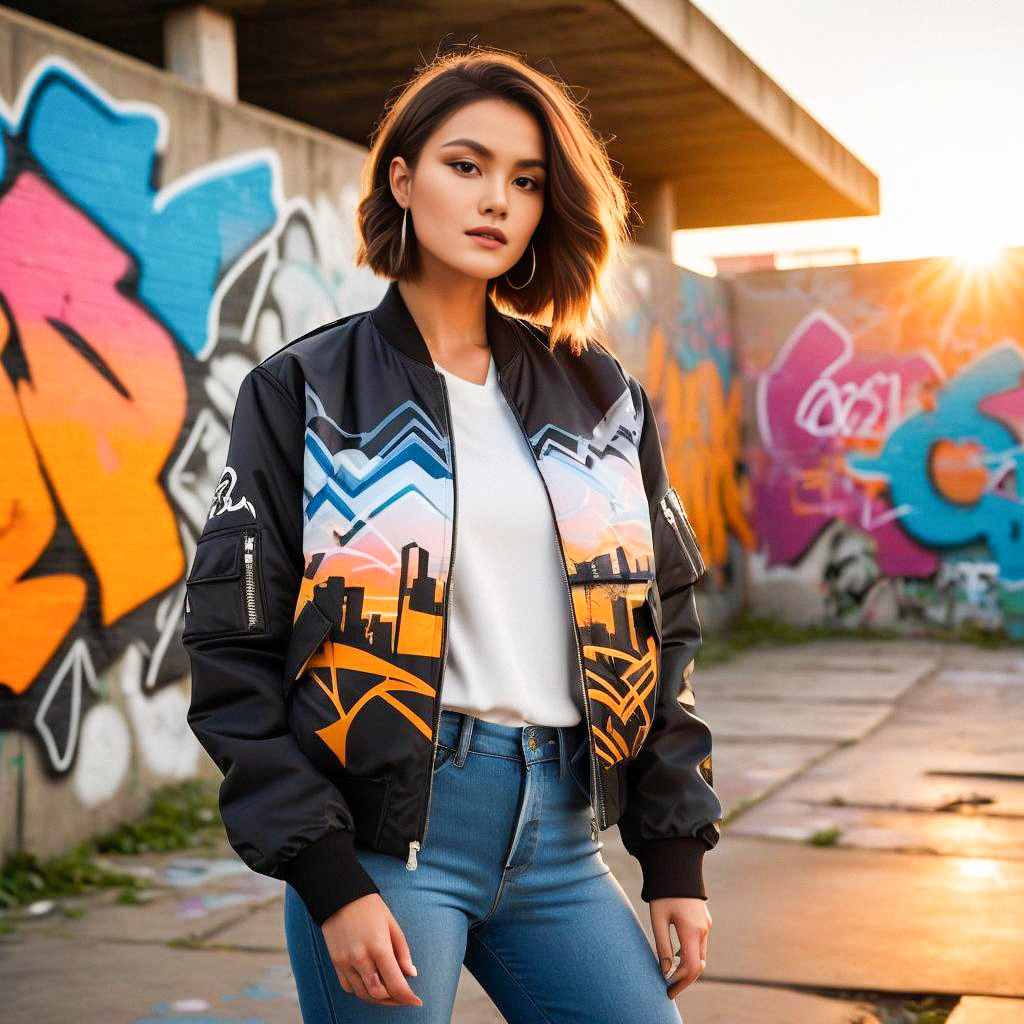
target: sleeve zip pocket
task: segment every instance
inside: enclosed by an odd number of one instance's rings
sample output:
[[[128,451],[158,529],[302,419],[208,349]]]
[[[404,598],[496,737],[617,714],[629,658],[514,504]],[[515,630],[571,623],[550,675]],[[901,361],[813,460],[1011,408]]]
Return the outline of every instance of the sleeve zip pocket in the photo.
[[[263,598],[260,541],[259,530],[250,529],[217,531],[200,536],[191,568],[186,578],[186,601],[182,638],[194,636],[224,636],[265,632],[267,627]]]
[[[706,569],[695,534],[683,508],[677,492],[674,486],[670,487],[660,501],[660,508],[671,528],[688,563],[693,582],[697,580],[705,573]]]

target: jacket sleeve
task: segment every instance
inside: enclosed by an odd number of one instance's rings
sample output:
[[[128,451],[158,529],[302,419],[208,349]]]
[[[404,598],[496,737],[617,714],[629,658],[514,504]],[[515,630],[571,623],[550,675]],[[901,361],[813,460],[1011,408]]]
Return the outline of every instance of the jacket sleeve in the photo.
[[[662,644],[657,704],[651,729],[637,757],[627,765],[627,804],[618,824],[624,846],[640,863],[643,877],[642,900],[671,896],[707,899],[702,870],[704,853],[719,842],[722,806],[712,786],[711,754],[712,738],[709,726],[684,703],[683,694],[689,693],[686,680],[702,640],[693,587],[705,570],[697,542],[667,473],[661,440],[651,402],[640,382],[626,374],[636,407],[643,412],[639,449],[644,486],[648,496],[655,552],[656,583],[662,611]]]
[[[223,775],[219,803],[229,843],[249,868],[292,884],[319,925],[348,901],[379,890],[354,855],[354,818],[340,790],[302,753],[289,730],[286,699],[288,682],[284,668],[304,562],[302,545],[304,418],[283,384],[264,366],[257,366],[243,378],[234,407],[226,463],[207,515],[187,578],[182,641],[190,661],[192,684],[188,724]]]

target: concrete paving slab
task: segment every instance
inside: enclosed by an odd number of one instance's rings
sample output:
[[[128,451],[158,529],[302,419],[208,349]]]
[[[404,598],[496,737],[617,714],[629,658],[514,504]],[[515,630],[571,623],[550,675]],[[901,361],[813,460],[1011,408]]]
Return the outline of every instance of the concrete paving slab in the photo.
[[[841,831],[837,846],[969,857],[1024,860],[1024,818],[1014,817],[1001,818],[970,813],[914,813],[815,804],[773,796],[754,807],[743,811],[728,825],[732,835],[802,841],[823,830],[837,828]]]
[[[927,850],[976,856],[1023,856],[1024,848],[1024,731],[1007,727],[1007,723],[1024,720],[1024,685],[1011,674],[989,670],[942,670],[907,694],[882,725],[854,746],[842,748],[817,761],[735,822],[741,834],[801,838],[831,822],[845,827],[844,842],[863,842],[865,846]],[[714,700],[705,714],[714,731]]]
[[[921,660],[911,666],[850,663],[847,659],[826,658],[812,664],[802,659],[784,663],[758,664],[752,669],[756,659],[746,658],[738,661],[702,669],[694,684],[699,699],[733,697],[802,699],[816,701],[828,700],[892,702],[934,670],[934,662]]]
[[[698,696],[698,715],[710,724],[714,736],[749,738],[764,741],[770,739],[794,739],[846,741],[855,741],[873,729],[891,713],[892,705],[887,703],[865,702],[861,703],[809,702],[799,699],[767,700],[753,700],[742,698],[720,698],[715,694],[701,691]]]
[[[1014,673],[1024,676],[1024,657],[1021,653],[1019,646],[987,649],[967,644],[949,644],[942,647],[941,659],[943,666]]]
[[[115,891],[103,891],[84,901],[69,901],[85,910],[81,917],[70,918],[57,911],[43,917],[18,921],[18,932],[88,942],[107,939],[117,941],[128,937],[137,942],[165,942],[173,940],[195,940],[246,916],[252,908],[278,898],[283,894],[283,882],[252,872],[238,860],[241,870],[204,885],[186,888],[154,886],[150,891],[152,899],[141,905],[126,905],[119,902]]]
[[[704,858],[712,924],[705,980],[760,982],[872,990],[1024,997],[1024,960],[1021,955],[1024,908],[1024,864],[1018,862],[825,848],[744,838],[725,831],[719,845]]]
[[[923,674],[933,666],[944,661],[949,646],[926,641],[901,640],[885,641],[870,641],[837,637],[797,644],[747,649],[725,664],[734,664],[749,657],[765,667],[795,667],[827,664],[840,671],[848,671],[854,668],[883,671],[898,666],[904,669],[914,669]]]
[[[803,771],[814,761],[835,748],[834,743],[796,742],[779,741],[767,743],[754,739],[735,739],[715,736],[713,745],[714,786],[726,814],[733,808],[747,801],[758,799],[770,790]]]
[[[294,1024],[300,1017],[290,965],[282,955],[173,948],[165,945],[78,941],[39,936],[23,937],[18,941],[0,943],[0,989],[3,993],[4,1020],[50,1024],[177,1024],[186,1018],[207,1024]]]
[[[879,1024],[870,1004],[853,1001],[836,999],[769,986],[736,984],[711,981],[700,978],[675,999],[685,1024],[794,1024]]]
[[[946,1024],[1024,1024],[1024,1000],[966,996],[959,1003],[947,1019]]]
[[[239,949],[272,950],[286,950],[283,921],[283,900],[277,899],[258,908],[249,913],[207,933],[202,941],[201,945],[229,946]]]

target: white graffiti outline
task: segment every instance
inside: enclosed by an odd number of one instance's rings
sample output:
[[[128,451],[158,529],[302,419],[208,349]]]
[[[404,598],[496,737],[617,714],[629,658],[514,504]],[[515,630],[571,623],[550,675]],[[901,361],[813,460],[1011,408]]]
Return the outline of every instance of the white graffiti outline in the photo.
[[[79,738],[81,719],[83,679],[95,693],[97,689],[94,667],[85,640],[77,639],[73,643],[51,679],[46,692],[36,711],[34,724],[46,747],[53,767],[59,772],[66,771],[73,760]],[[69,706],[69,717],[66,748],[61,751],[56,737],[46,721],[46,714],[68,678],[72,688]]]
[[[766,448],[774,447],[768,407],[768,387],[770,382],[786,365],[794,349],[811,325],[820,322],[833,331],[841,341],[842,349],[835,359],[820,370],[815,380],[803,394],[797,410],[797,423],[803,429],[815,437],[836,436],[839,428],[848,425],[851,406],[849,400],[851,387],[854,396],[879,378],[899,376],[878,370],[860,383],[848,382],[840,387],[832,378],[837,371],[856,355],[851,332],[826,310],[817,308],[808,312],[791,331],[769,367],[758,378],[755,397],[756,420],[762,443]],[[816,396],[809,398],[816,387],[822,392],[822,400],[826,400],[833,394],[841,399],[847,399],[845,409],[838,403],[834,405],[837,429],[828,432],[812,430],[801,418],[809,415],[809,406]],[[945,375],[940,364],[930,351],[916,351],[914,357],[927,361],[938,382],[945,382]],[[889,421],[881,432],[880,441],[900,425],[900,410],[898,406],[890,409]],[[890,394],[890,406],[893,399],[900,397]]]

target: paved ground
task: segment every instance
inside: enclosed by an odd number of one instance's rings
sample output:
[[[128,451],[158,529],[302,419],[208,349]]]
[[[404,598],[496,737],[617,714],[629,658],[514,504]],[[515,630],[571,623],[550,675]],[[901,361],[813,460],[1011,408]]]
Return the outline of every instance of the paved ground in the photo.
[[[706,974],[677,999],[685,1024],[911,1024],[915,1017],[892,1015],[901,995],[940,994],[954,1008],[948,1024],[1024,1024],[1024,655],[934,644],[850,640],[758,652],[697,674],[698,713],[713,727],[715,784],[730,817],[719,847],[705,858],[713,924]],[[78,918],[55,909],[21,921],[0,948],[1,1019],[36,1024],[294,1024],[300,1019],[282,934],[280,884],[249,871],[226,849],[200,859],[177,856],[116,859],[150,879],[152,900],[142,906],[120,906],[110,894],[89,900]],[[633,899],[650,938],[648,909],[639,899],[639,871],[612,829],[603,835],[606,860]],[[464,970],[454,1021],[458,1024],[499,1024],[502,1020],[473,978]]]

